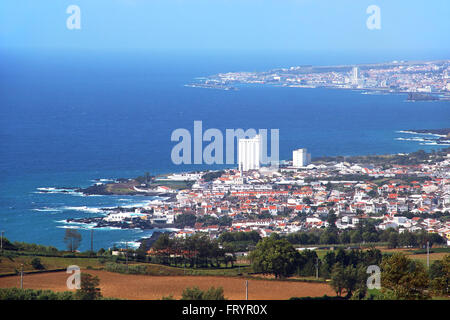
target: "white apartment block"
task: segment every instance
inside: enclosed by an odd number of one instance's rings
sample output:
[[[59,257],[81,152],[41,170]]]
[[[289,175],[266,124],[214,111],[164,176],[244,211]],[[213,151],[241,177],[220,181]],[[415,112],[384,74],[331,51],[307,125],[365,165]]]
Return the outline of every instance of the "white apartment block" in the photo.
[[[238,159],[239,169],[241,172],[251,170],[260,169],[260,158],[261,144],[260,137],[261,136],[257,135],[253,138],[245,139],[239,139],[238,146]]]
[[[293,167],[298,168],[307,166],[311,161],[311,156],[308,152],[307,154],[307,149],[303,148],[302,149],[298,149],[293,151]]]

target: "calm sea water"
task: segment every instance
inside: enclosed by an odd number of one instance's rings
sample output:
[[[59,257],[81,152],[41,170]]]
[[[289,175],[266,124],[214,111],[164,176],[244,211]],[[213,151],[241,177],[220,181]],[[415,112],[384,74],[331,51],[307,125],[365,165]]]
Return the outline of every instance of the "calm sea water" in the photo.
[[[158,173],[204,169],[208,166],[175,166],[169,158],[173,144],[169,138],[175,128],[185,128],[192,131],[194,120],[202,120],[204,130],[208,128],[280,129],[280,159],[290,159],[292,149],[306,146],[313,156],[371,154],[409,152],[421,149],[430,150],[434,146],[424,146],[416,142],[395,140],[403,136],[398,130],[440,128],[449,127],[450,107],[449,102],[427,102],[407,103],[404,95],[365,95],[352,91],[251,86],[232,91],[191,88],[182,86],[195,78],[219,72],[265,70],[269,68],[304,64],[329,64],[366,62],[348,58],[334,61],[323,57],[270,56],[204,55],[198,56],[191,54],[72,53],[62,52],[27,54],[2,52],[0,56],[0,227],[11,240],[34,242],[63,248],[64,228],[68,226],[61,221],[68,217],[85,217],[99,214],[97,208],[141,203],[151,198],[106,196],[86,197],[74,194],[42,194],[36,189],[44,187],[75,187],[92,185],[93,179],[127,177],[134,177],[145,172]],[[99,229],[94,232],[95,249],[123,244],[150,235],[152,231]],[[84,238],[81,249],[89,249],[89,231],[82,230]]]

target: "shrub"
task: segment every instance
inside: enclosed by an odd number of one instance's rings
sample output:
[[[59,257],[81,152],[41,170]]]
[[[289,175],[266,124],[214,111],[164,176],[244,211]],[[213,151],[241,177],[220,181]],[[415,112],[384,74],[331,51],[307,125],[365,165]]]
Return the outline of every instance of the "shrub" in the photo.
[[[99,278],[95,276],[95,277],[90,274],[85,273],[81,273],[81,288],[76,291],[75,296],[78,300],[96,300],[101,298],[102,297],[101,292],[99,287],[98,287],[100,282]]]
[[[222,287],[215,288],[213,287],[209,288],[206,292],[201,290],[197,287],[193,287],[191,288],[187,288],[183,291],[181,300],[225,300],[223,289]]]
[[[34,258],[33,260],[32,258],[31,264],[34,269],[39,270],[45,269],[45,268],[42,264],[40,259],[38,258]]]
[[[125,274],[147,274],[147,267],[142,265],[128,265],[128,268],[126,264],[121,264],[109,262],[110,263],[106,263],[105,270],[112,272],[120,273]]]
[[[48,290],[18,289],[20,288],[0,288],[0,300],[74,300],[74,294],[68,291],[64,292],[55,292]]]

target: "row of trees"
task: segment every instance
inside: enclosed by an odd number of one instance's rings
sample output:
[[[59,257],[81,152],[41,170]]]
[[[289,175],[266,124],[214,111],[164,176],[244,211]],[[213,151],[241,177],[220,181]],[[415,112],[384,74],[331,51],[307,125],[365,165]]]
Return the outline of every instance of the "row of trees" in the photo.
[[[19,242],[11,242],[6,238],[3,237],[2,242],[2,246],[4,250],[14,251],[18,251],[37,254],[46,255],[56,255],[61,253],[56,247],[50,246],[41,245],[33,243]],[[77,250],[81,242],[82,238],[81,233],[74,229],[65,229],[64,241],[66,244],[68,251],[73,252]]]
[[[232,222],[232,218],[227,216],[222,216],[217,218],[209,215],[202,217],[197,216],[189,213],[185,213],[177,216],[175,220],[175,224],[181,227],[193,227],[197,223],[201,223],[206,226],[214,225],[225,226],[231,226]]]
[[[361,266],[366,267],[373,264],[379,264],[383,258],[380,250],[373,248],[367,251],[355,250],[348,251],[341,249],[334,251],[330,251],[320,260],[315,251],[305,250],[299,252],[285,239],[275,235],[264,239],[259,242],[254,250],[250,254],[250,258],[254,272],[274,274],[276,278],[282,278],[294,275],[303,276],[310,276],[317,275],[324,278],[330,278],[333,269],[335,265],[339,265],[344,268],[347,267],[356,268]]]
[[[321,261],[320,270],[320,276],[324,278],[332,278],[333,269],[337,266],[344,268],[358,269],[362,267],[366,270],[368,266],[373,265],[379,265],[382,260],[382,254],[380,250],[373,248],[365,251],[359,250],[349,250],[339,249],[336,251],[328,251],[325,255]]]
[[[426,248],[428,242],[431,248],[434,244],[445,244],[447,240],[435,233],[428,233],[423,230],[418,232],[414,232],[405,231],[401,233],[398,233],[392,229],[388,229],[385,235],[385,240],[387,240],[389,248],[408,247]]]
[[[258,232],[254,231],[250,232],[225,232],[220,235],[218,240],[220,244],[228,249],[229,251],[234,252],[247,251],[255,247],[257,243],[262,239]]]
[[[235,261],[234,251],[232,247],[228,245],[219,246],[219,241],[213,241],[205,234],[198,234],[182,239],[171,239],[168,234],[162,234],[155,242],[152,247],[154,262],[168,265],[196,267],[197,268],[214,267],[218,268],[225,264],[227,268],[230,263],[232,268]]]
[[[34,243],[16,242],[10,243],[6,238],[7,244],[7,245],[3,247],[8,250],[19,251],[23,251],[33,253],[35,253],[54,254],[58,252],[58,249],[52,246],[47,246],[35,244]]]
[[[406,231],[400,234],[396,229],[389,228],[386,230],[377,230],[374,221],[364,221],[359,223],[356,229],[339,231],[335,225],[336,218],[333,213],[328,220],[330,224],[328,228],[315,230],[306,232],[301,232],[288,234],[286,238],[290,243],[295,244],[307,245],[316,244],[330,244],[371,243],[382,242],[387,243],[391,248],[404,247],[415,247],[424,248],[428,242],[431,246],[434,244],[443,244],[447,241],[438,234],[432,233],[428,233],[423,230],[414,233]]]
[[[424,299],[430,298],[433,293],[439,295],[448,295],[449,282],[450,276],[450,255],[448,255],[441,261],[435,261],[428,272],[424,265],[417,261],[410,259],[402,253],[396,253],[390,256],[388,255],[381,257],[374,256],[373,265],[380,266],[381,272],[381,290],[375,293],[373,292],[368,293],[367,282],[368,277],[367,268],[367,263],[372,266],[371,262],[345,265],[344,263],[338,262],[333,265],[330,275],[331,279],[331,285],[339,296],[346,295],[346,298],[359,299],[403,299],[407,300]]]

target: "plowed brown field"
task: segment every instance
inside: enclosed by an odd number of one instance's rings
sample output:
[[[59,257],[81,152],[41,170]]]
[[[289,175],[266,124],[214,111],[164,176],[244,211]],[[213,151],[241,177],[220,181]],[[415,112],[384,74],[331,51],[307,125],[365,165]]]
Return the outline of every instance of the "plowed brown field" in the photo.
[[[228,277],[200,276],[159,276],[129,275],[93,270],[87,270],[86,272],[99,277],[101,290],[105,297],[114,297],[124,299],[155,300],[172,294],[174,298],[179,299],[184,288],[196,286],[203,290],[213,287],[223,287],[226,298],[232,300],[245,299],[245,279]],[[334,295],[335,293],[329,285],[321,283],[312,283],[302,282],[257,280],[249,279],[249,300],[277,300],[288,299],[292,297]],[[69,274],[63,272],[24,275],[24,288],[39,289],[47,289],[57,291],[67,291],[66,282]],[[0,287],[18,287],[20,281],[18,276],[0,278]]]

